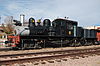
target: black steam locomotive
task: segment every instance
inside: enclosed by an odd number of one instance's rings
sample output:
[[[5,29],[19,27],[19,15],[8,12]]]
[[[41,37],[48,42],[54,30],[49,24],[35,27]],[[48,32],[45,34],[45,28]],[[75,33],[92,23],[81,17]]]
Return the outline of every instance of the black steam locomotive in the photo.
[[[16,22],[15,26],[16,24],[17,26],[15,27],[16,33],[13,37],[13,34],[12,36],[8,36],[8,39],[9,43],[12,43],[12,46],[18,48],[22,49],[27,48],[38,48],[53,47],[58,47],[73,46],[91,45],[96,44],[97,40],[96,35],[96,30],[84,29],[81,27],[76,26],[78,25],[78,22],[70,20],[64,19],[59,18],[52,21],[52,23],[49,19],[45,19],[43,22],[43,25],[41,25],[41,20],[38,20],[37,22],[37,26],[34,18],[30,18],[29,20],[29,24],[26,28],[26,26],[20,26],[22,25]]]

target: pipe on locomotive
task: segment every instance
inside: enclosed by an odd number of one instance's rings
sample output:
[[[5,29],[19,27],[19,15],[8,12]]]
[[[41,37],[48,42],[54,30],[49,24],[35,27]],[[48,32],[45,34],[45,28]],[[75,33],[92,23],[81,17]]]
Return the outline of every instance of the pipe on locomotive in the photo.
[[[23,27],[23,24],[25,20],[25,15],[24,14],[20,14],[20,21]]]
[[[43,26],[50,27],[51,25],[51,21],[48,19],[44,19],[43,22]],[[29,20],[29,27],[35,26],[34,27],[36,26],[35,21],[35,19],[31,17]],[[41,19],[40,18],[37,22],[39,26],[41,22]]]
[[[21,14],[20,17],[20,19],[21,25],[16,25],[14,29],[15,29],[16,35],[29,35],[30,33],[30,32],[29,28],[34,27],[35,27],[39,26],[41,22],[40,18],[37,22],[39,24],[36,26],[36,24],[34,23],[36,23],[34,18],[30,17],[32,18],[29,18],[29,21],[28,26],[24,26],[23,23],[24,23],[24,19],[25,15]],[[51,25],[51,21],[48,19],[44,19],[43,22],[43,26],[48,27],[52,26]],[[26,30],[26,28],[27,28],[27,29]]]

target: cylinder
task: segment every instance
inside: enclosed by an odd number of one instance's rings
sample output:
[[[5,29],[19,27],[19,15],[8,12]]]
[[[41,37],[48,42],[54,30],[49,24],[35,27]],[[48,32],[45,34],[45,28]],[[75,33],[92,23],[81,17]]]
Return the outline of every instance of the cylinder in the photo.
[[[20,21],[23,27],[23,24],[25,20],[25,16],[26,15],[22,14],[20,16]]]
[[[49,19],[45,19],[43,22],[43,26],[45,26],[50,27],[51,25],[51,21]]]

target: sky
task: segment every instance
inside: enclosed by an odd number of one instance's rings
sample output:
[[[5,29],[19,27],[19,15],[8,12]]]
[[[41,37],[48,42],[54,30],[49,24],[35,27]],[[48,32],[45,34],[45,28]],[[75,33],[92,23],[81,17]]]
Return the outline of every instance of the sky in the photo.
[[[3,23],[5,18],[8,16],[13,16],[14,19],[20,20],[20,14],[24,14],[25,16],[25,20],[29,21],[27,20],[31,17],[32,17],[36,19],[36,20],[41,18],[43,19],[47,18],[51,19],[51,21],[57,18],[64,18],[65,16],[70,18],[68,19],[71,20],[77,21],[80,26],[93,26],[100,25],[100,0],[0,0],[0,11],[1,23]]]

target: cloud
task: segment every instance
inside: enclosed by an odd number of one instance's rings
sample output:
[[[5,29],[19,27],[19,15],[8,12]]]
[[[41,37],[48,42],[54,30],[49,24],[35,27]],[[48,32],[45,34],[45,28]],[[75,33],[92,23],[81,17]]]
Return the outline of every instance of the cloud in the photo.
[[[5,7],[9,10],[13,10],[11,11],[16,10],[21,8],[15,3],[11,3],[7,5],[9,6]]]
[[[83,26],[92,25],[99,24],[100,18],[99,19],[100,15],[100,7],[99,9],[100,4],[100,0],[8,0],[10,1],[6,0],[2,0],[1,2],[3,3],[0,4],[0,8],[2,6],[4,7],[3,10],[1,9],[3,11],[0,11],[2,14],[3,16],[4,14],[10,16],[8,15],[14,16],[15,19],[19,19],[19,15],[21,14],[25,14],[26,20],[32,16],[36,19],[38,19],[42,17],[43,18],[49,18],[53,20],[54,19],[58,17],[63,17],[68,16],[69,18],[70,19],[75,20],[79,22],[79,25]]]

